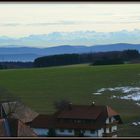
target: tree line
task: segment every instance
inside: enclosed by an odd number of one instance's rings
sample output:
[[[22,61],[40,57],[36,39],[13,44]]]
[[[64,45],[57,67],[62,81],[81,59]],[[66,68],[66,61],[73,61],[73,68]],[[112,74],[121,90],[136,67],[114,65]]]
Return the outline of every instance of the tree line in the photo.
[[[128,62],[132,60],[140,60],[140,53],[136,50],[123,50],[125,51],[120,51],[102,52],[93,53],[77,54],[69,54],[55,55],[40,57],[36,59],[35,60],[33,64],[34,67],[41,67],[58,66],[64,65],[77,64],[90,63],[92,65],[101,65],[118,64],[122,64],[126,62]]]
[[[17,68],[15,69],[20,68],[29,68],[33,67],[33,62],[0,62],[0,69],[14,69]]]
[[[123,51],[118,51],[102,52],[92,53],[74,54],[66,54],[56,55],[46,56],[40,57],[35,59],[34,62],[0,62],[0,69],[4,69],[23,68],[44,67],[57,66],[65,65],[78,64],[90,63],[92,65],[102,65],[119,64],[123,64],[127,62],[138,63],[140,62],[140,53],[136,50],[125,50]]]

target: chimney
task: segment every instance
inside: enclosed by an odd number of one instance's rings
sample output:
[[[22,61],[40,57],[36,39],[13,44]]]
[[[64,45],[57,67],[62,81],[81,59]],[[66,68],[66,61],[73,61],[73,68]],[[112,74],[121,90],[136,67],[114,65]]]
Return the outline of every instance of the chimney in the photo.
[[[92,103],[92,106],[96,105],[95,104],[94,100]]]

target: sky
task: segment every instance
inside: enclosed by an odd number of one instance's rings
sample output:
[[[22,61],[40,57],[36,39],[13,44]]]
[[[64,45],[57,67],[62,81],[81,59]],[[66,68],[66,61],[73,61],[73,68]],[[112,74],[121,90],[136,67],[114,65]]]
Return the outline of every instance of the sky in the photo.
[[[90,3],[51,3],[24,3],[21,4],[17,3],[4,3],[0,2],[0,37],[6,36],[17,39],[34,35],[50,34],[54,32],[80,32],[84,32],[88,31],[108,33],[111,32],[118,32],[125,31],[132,32],[136,30],[140,30],[140,3]]]
[[[140,29],[140,4],[111,4],[113,3],[108,4],[102,3],[103,4],[95,3],[72,3],[68,4],[64,3],[46,3],[40,4],[42,3],[18,4],[12,4],[10,3],[6,4],[0,3],[0,34],[5,36],[18,37],[27,36],[33,34],[46,34],[52,32],[64,32],[92,30],[101,32],[105,32],[125,30],[134,30],[135,28]]]

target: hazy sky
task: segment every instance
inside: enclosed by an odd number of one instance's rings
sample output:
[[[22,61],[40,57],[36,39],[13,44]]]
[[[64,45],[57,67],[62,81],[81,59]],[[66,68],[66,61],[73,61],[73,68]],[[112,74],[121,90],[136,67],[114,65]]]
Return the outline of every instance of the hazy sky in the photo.
[[[135,29],[140,29],[140,3],[127,3],[123,4],[123,3],[118,4],[108,3],[75,3],[71,4],[63,3],[43,3],[17,4],[13,3],[13,4],[0,3],[0,36],[19,37],[27,36],[33,34],[47,34],[53,32],[66,32],[79,31],[83,31],[90,30],[88,31],[107,32],[126,30],[131,31]]]

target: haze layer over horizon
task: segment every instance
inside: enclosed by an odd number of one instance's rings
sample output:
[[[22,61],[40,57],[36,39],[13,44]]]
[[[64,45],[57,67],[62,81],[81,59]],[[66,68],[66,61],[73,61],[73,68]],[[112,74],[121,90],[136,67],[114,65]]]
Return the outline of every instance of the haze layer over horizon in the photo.
[[[140,3],[119,3],[76,3],[49,3],[24,3],[20,4],[10,3],[0,3],[0,13],[4,13],[0,15],[0,46],[7,45],[18,45],[47,47],[63,45],[85,45],[87,46],[99,44],[125,43],[140,44]]]

